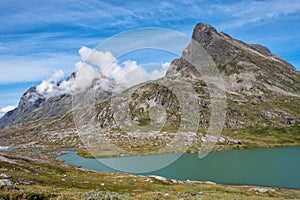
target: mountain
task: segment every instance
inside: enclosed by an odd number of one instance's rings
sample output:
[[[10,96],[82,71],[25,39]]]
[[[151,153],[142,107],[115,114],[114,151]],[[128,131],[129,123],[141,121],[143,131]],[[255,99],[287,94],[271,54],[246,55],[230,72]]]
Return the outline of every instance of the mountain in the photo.
[[[6,128],[0,131],[0,136],[16,135],[23,138],[23,142],[31,142],[30,135],[36,133],[42,139],[35,142],[35,145],[42,141],[43,145],[49,144],[79,146],[85,137],[91,141],[97,132],[95,126],[105,130],[114,144],[134,153],[150,152],[165,146],[170,139],[176,137],[176,133],[180,132],[180,122],[185,120],[180,114],[180,100],[172,90],[161,84],[161,79],[133,86],[119,95],[113,96],[107,91],[100,92],[101,99],[95,105],[93,112],[87,112],[78,106],[79,110],[71,110],[72,98],[71,94],[63,94],[48,98],[43,97],[36,91],[36,87],[31,88],[23,95],[17,108],[3,116],[0,120],[0,128]],[[220,77],[224,80],[226,99],[226,113],[225,126],[216,149],[223,149],[237,147],[242,148],[263,146],[297,145],[300,141],[300,73],[290,64],[271,52],[268,48],[257,44],[247,44],[215,29],[209,25],[200,23],[194,28],[192,39],[201,45],[211,57],[220,73]],[[191,149],[196,150],[200,143],[206,140],[204,136],[210,125],[210,116],[213,110],[210,95],[210,89],[207,83],[191,63],[186,60],[187,56],[198,58],[191,44],[183,50],[182,57],[172,61],[171,66],[165,77],[175,80],[185,80],[197,94],[199,107],[196,109],[199,114],[197,133],[200,139]],[[158,114],[165,122],[158,136],[153,132],[149,133],[140,137],[145,128],[151,123],[151,108],[153,104],[165,107],[166,115]],[[73,116],[77,127],[86,127],[87,120],[94,125],[81,135],[77,136]],[[119,113],[127,115],[120,119],[110,105],[110,101],[115,101],[119,107]],[[135,129],[129,137],[124,132],[127,122],[134,123]],[[123,106],[126,91],[132,94],[132,99],[128,103],[129,107]],[[183,88],[182,93],[189,96],[188,91]],[[3,143],[10,141],[7,137]],[[174,147],[177,151],[181,147]],[[171,151],[175,149],[167,149]]]
[[[210,25],[198,23],[193,32],[192,38],[200,44],[208,53],[212,58],[221,72],[224,72],[226,83],[226,87],[227,91],[237,91],[244,87],[248,90],[256,87],[260,84],[267,89],[287,95],[299,97],[300,85],[300,79],[299,81],[300,72],[296,70],[293,66],[278,56],[272,54],[268,48],[257,44],[247,44],[241,41],[232,38],[228,35],[224,33],[219,33]],[[179,71],[185,68],[191,68],[190,64],[181,58],[173,61],[173,65],[176,66],[173,70]],[[188,51],[184,51],[185,54]]]
[[[72,96],[74,93],[73,89],[61,89],[60,86],[64,84],[73,88],[75,84],[76,73],[74,72],[64,81],[52,82],[52,84],[57,87],[58,92],[50,96],[41,92],[39,88],[42,85],[32,87],[23,94],[19,102],[18,107],[11,111],[5,114],[0,120],[0,129],[12,126],[18,124],[22,124],[42,119],[51,118],[64,114],[68,112],[72,109]],[[109,91],[102,91],[102,95],[101,99],[105,98],[109,95]],[[100,87],[99,78],[94,81],[95,85],[92,88],[96,88]]]
[[[0,120],[0,129],[3,128],[22,123],[24,123],[41,119],[53,117],[65,113],[71,109],[72,101],[72,96],[68,93],[48,98],[37,90],[37,86],[34,86],[24,93],[19,102],[18,107],[11,111],[5,114]],[[69,81],[75,78],[75,73],[66,79]]]

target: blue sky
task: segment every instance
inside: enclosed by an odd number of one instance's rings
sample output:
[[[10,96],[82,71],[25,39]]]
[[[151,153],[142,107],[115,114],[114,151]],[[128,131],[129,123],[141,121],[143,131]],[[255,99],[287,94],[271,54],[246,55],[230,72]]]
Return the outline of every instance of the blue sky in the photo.
[[[295,0],[248,1],[186,0],[162,1],[158,0],[146,1],[141,0],[125,1],[113,1],[90,0],[85,1],[71,0],[55,0],[49,1],[27,0],[16,1],[0,0],[0,109],[9,105],[16,106],[21,95],[31,86],[35,85],[60,68],[68,74],[74,71],[74,64],[80,59],[78,51],[81,46],[94,47],[105,39],[120,32],[142,27],[160,27],[180,31],[190,36],[196,23],[200,22],[212,24],[219,31],[225,32],[248,43],[258,43],[269,47],[271,51],[287,60],[300,70],[300,2]],[[171,56],[167,56],[160,61],[169,61]]]

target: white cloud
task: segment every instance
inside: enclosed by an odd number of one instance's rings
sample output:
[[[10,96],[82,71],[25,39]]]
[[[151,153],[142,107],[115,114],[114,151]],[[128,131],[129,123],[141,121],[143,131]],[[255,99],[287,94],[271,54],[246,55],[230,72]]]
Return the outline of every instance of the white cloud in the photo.
[[[171,65],[171,63],[167,62],[166,62],[162,64],[162,68],[159,70],[154,70],[151,75],[152,75],[151,81],[152,80],[154,80],[162,77],[165,76],[166,72],[170,69]]]
[[[51,97],[60,95],[65,94],[72,94],[74,86],[74,79],[72,79],[61,81],[65,76],[63,71],[62,70],[58,70],[51,76],[42,82],[41,84],[36,87],[37,92],[46,98],[50,98]]]
[[[43,81],[42,82],[41,84],[37,86],[37,92],[47,97],[54,96],[56,95],[55,92],[56,94],[58,89],[59,91],[59,82],[63,77],[64,79],[64,72],[61,70],[57,70],[52,76],[47,79]]]
[[[170,63],[164,63],[159,70],[157,69],[151,72],[147,72],[143,67],[139,65],[136,61],[128,60],[118,64],[117,59],[113,56],[111,52],[103,52],[84,47],[80,47],[79,53],[82,60],[75,64],[76,78],[72,78],[64,81],[65,74],[63,70],[57,70],[50,76],[39,84],[36,88],[38,94],[46,98],[48,98],[64,94],[73,94],[75,88],[77,88],[85,90],[89,88],[101,88],[107,90],[121,90],[146,81],[153,80],[163,77],[170,66]]]
[[[147,73],[144,68],[141,67],[137,65],[136,61],[131,61],[129,60],[122,63],[124,67],[118,66],[113,72],[111,77],[118,82],[126,86],[124,87],[129,87],[146,81],[150,80],[151,74]]]
[[[84,62],[80,61],[75,64],[76,70],[76,82],[75,80],[76,85],[75,87],[79,89],[85,89],[89,88],[93,85],[93,81],[100,78],[100,75],[95,68]]]
[[[113,56],[111,52],[103,52],[98,51],[85,47],[81,47],[79,51],[80,56],[82,61],[87,61],[94,65],[96,65],[104,72],[106,68],[116,61],[115,57]]]
[[[16,108],[16,106],[8,105],[10,106],[6,106],[0,109],[0,113],[4,114]]]
[[[79,53],[83,62],[76,63],[77,69],[81,73],[85,73],[80,70],[87,70],[87,75],[84,76],[85,81],[89,76],[91,79],[95,78],[93,73],[91,71],[92,65],[99,68],[99,70],[103,76],[107,77],[115,81],[118,85],[122,85],[123,87],[127,88],[132,86],[146,81],[153,80],[163,77],[168,69],[171,63],[164,63],[161,69],[158,69],[151,72],[148,72],[141,66],[135,61],[128,60],[118,65],[117,59],[113,56],[111,52],[103,52],[87,48],[88,47],[81,47]]]

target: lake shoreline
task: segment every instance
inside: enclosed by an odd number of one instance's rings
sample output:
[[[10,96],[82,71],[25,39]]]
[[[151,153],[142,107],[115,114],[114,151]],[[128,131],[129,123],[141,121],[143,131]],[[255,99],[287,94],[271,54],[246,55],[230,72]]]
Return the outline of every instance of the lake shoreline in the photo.
[[[200,153],[196,151],[177,152],[176,151],[170,152],[161,153],[147,154],[134,154],[118,155],[114,154],[110,155],[96,157],[91,154],[87,149],[79,148],[75,150],[80,157],[85,158],[92,158],[96,159],[109,158],[119,158],[123,157],[142,156],[156,155],[165,154],[172,154],[179,153],[177,154],[192,153]],[[232,147],[228,147],[224,149],[218,148],[215,149],[215,148],[210,152],[208,153],[219,152],[223,152],[235,150],[239,150],[256,149],[262,149],[267,148],[265,149],[274,148],[295,147],[300,147],[299,143],[295,145],[269,145],[257,147],[255,146],[251,147],[253,146]]]

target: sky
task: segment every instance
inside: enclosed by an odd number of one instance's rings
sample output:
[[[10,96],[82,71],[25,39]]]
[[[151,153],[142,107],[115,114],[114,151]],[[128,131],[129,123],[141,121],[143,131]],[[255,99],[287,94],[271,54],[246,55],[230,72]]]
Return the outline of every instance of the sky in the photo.
[[[65,77],[75,71],[75,65],[80,59],[79,51],[82,47],[93,48],[106,39],[121,32],[144,27],[159,27],[178,31],[190,36],[195,25],[200,22],[213,25],[219,31],[225,32],[233,37],[249,43],[261,44],[268,47],[273,53],[279,55],[300,70],[300,2],[296,0],[245,1],[229,0],[177,0],[169,1],[153,0],[149,1],[143,0],[121,1],[113,0],[109,1],[95,0],[54,0],[50,1],[30,0],[13,1],[9,0],[0,0],[0,113],[4,113],[17,105],[21,96],[29,87],[40,84],[43,80],[47,80],[51,75],[59,70],[63,70]],[[168,54],[156,62],[170,62],[173,57]],[[141,56],[136,56],[137,62],[149,62],[149,57]],[[158,57],[153,55],[150,59]]]

